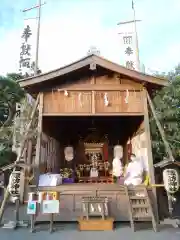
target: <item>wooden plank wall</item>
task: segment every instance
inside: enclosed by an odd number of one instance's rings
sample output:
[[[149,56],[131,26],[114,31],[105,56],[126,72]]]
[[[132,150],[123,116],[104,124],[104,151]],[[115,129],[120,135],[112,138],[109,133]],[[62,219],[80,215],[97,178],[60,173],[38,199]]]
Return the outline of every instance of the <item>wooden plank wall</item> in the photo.
[[[125,114],[134,113],[134,115],[137,113],[143,113],[143,101],[142,86],[138,83],[129,80],[123,79],[119,79],[116,77],[100,76],[102,77],[88,79],[65,86],[61,86],[57,87],[51,91],[44,93],[44,107],[43,114],[52,115],[77,114],[81,115],[96,114]],[[109,103],[108,107],[105,105],[105,95],[107,96]]]
[[[69,92],[68,90],[68,96],[65,96],[65,92],[63,91],[52,91],[52,92],[44,94],[44,113],[74,113],[72,112],[81,113],[91,113],[91,92],[89,91],[84,91],[83,93],[78,91],[73,91]]]
[[[58,170],[59,172],[59,159],[60,161],[59,154],[60,145],[59,143],[55,138],[51,137],[44,133],[43,134],[41,147],[40,162],[40,171],[41,173],[48,172],[55,172]]]
[[[101,91],[97,91],[95,95],[95,109],[96,113],[137,113],[135,112],[139,113],[143,111],[142,105],[141,102],[141,92],[133,91],[127,91],[129,92],[123,91],[106,91],[108,92]],[[109,101],[109,105],[107,106],[105,106],[104,101],[104,95],[106,92],[108,100]]]

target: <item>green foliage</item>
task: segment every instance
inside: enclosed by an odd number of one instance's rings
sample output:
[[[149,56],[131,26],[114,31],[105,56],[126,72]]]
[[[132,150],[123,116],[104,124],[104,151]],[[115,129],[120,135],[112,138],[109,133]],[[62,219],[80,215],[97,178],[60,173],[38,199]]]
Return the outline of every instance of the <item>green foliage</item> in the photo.
[[[180,125],[180,75],[179,77],[180,69],[180,64],[174,69],[176,70],[165,75],[163,74],[163,77],[168,78],[170,82],[169,86],[164,88],[160,91],[155,94],[153,100],[158,118],[160,121],[165,133],[167,141],[168,141],[172,150],[174,158],[178,158],[180,155],[180,131],[179,133]],[[151,129],[152,139],[154,159],[157,161],[162,160],[166,155],[166,153],[162,139],[156,125],[156,123],[151,113],[151,121],[150,119]],[[161,76],[162,78],[162,75],[158,75]]]
[[[21,89],[19,85],[16,81],[19,76],[14,74],[8,74],[7,77],[0,76],[0,127],[3,126],[9,126],[12,122],[13,119],[16,112],[16,103],[20,102],[20,100],[24,97],[24,93],[23,89]],[[15,79],[12,78],[14,77]]]
[[[17,80],[21,79],[22,77],[20,74],[12,73],[6,75],[6,77],[2,76],[0,76],[0,166],[4,164],[9,162],[11,160],[12,152],[11,148],[12,146],[12,138],[13,134],[12,130],[13,120],[15,116],[16,112],[16,104],[20,102],[23,97],[24,99],[25,94],[24,90],[20,88],[19,83],[18,85]]]

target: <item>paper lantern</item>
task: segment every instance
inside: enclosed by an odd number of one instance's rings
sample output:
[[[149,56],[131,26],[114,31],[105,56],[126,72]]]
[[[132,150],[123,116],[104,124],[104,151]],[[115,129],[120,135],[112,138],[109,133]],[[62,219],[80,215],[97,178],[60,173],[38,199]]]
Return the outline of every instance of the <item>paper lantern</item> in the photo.
[[[67,147],[65,147],[64,152],[66,162],[67,161],[72,161],[74,157],[74,152],[73,147],[69,146]]]

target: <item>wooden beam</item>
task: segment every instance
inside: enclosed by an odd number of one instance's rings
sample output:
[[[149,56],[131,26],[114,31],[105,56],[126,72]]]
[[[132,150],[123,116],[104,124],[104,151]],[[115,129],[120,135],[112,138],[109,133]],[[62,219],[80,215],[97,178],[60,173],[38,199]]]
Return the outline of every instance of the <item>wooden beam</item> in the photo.
[[[96,70],[96,63],[92,62],[91,64],[90,62],[90,70],[92,70],[92,71]]]
[[[92,90],[92,94],[91,95],[92,99],[91,102],[92,100],[91,105],[91,110],[92,114],[95,114],[96,112],[96,98],[95,100],[96,96],[95,97],[96,93],[96,92]],[[96,85],[96,79],[94,75],[93,74],[91,81],[93,86]]]
[[[27,164],[30,164],[28,165],[32,164],[32,153],[33,147],[32,140],[31,138],[28,142],[28,146],[27,157]],[[30,169],[30,167],[28,170],[29,173]]]
[[[43,108],[43,97],[44,97],[43,93],[40,93],[39,108],[38,123],[38,133],[37,137],[36,150],[35,163],[38,167],[40,164],[40,160],[41,148],[42,132],[42,124]]]
[[[63,86],[63,85],[57,88],[59,92],[70,91],[104,91],[126,91],[127,89],[134,92],[135,91],[140,92],[142,88],[142,86],[141,85],[137,86],[139,85],[122,84],[111,85],[105,84],[80,84],[76,83],[78,84],[72,84],[66,87]],[[45,93],[46,95],[46,92]]]
[[[92,110],[92,114],[95,114],[96,112],[96,107],[95,94],[96,94],[95,91],[92,91],[92,96],[91,94],[92,98],[92,103],[91,104]]]
[[[29,131],[31,127],[32,123],[34,119],[35,114],[39,103],[40,96],[38,94],[38,96],[33,109],[32,110],[31,116],[30,117],[30,121],[28,125],[27,124],[27,128],[25,134],[25,135],[21,144],[20,149],[16,162],[20,161],[24,150],[25,144],[29,134]]]
[[[148,107],[147,96],[147,91],[145,87],[143,90],[144,114],[144,126],[146,137],[146,142],[148,162],[149,175],[150,179],[150,184],[155,184],[155,177],[153,161],[152,149],[151,140],[150,128],[149,119]],[[157,200],[156,189],[153,189],[152,194],[153,192],[153,208],[155,209],[156,215],[156,220],[159,221],[158,211]]]
[[[70,116],[144,116],[144,113],[142,112],[136,112],[130,113],[132,112],[127,112],[121,113],[123,112],[111,113],[106,113],[108,112],[102,113],[94,113],[96,114],[88,113],[63,113],[59,112],[57,113],[53,112],[51,113],[43,113],[43,116],[67,116],[65,117]]]
[[[143,103],[144,101],[144,126],[146,137],[146,144],[148,156],[148,165],[150,176],[150,182],[151,184],[155,184],[155,177],[154,173],[153,158],[152,152],[151,139],[150,129],[149,120],[148,108],[147,99],[147,91],[145,88],[143,91],[144,98]]]
[[[22,144],[21,144],[19,153],[17,158],[15,162],[16,163],[20,161],[21,159],[21,157],[23,153],[26,141],[28,139],[28,135],[32,125],[35,115],[39,102],[39,100],[40,96],[38,95],[37,99],[31,113],[30,117],[30,121],[28,125],[27,124],[27,128],[26,131],[25,136],[22,141]],[[0,209],[0,222],[1,222],[5,207],[7,201],[9,196],[9,183],[5,192],[3,201],[2,202]]]

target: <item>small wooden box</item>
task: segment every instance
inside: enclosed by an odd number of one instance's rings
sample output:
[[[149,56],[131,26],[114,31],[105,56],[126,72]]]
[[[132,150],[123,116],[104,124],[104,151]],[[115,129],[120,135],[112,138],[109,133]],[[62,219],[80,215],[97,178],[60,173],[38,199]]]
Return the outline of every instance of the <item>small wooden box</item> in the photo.
[[[92,218],[88,220],[86,219],[79,218],[78,222],[79,224],[79,230],[82,231],[106,231],[111,230],[111,231],[113,230],[113,226],[114,220],[113,218],[107,218],[103,220],[103,219]]]

